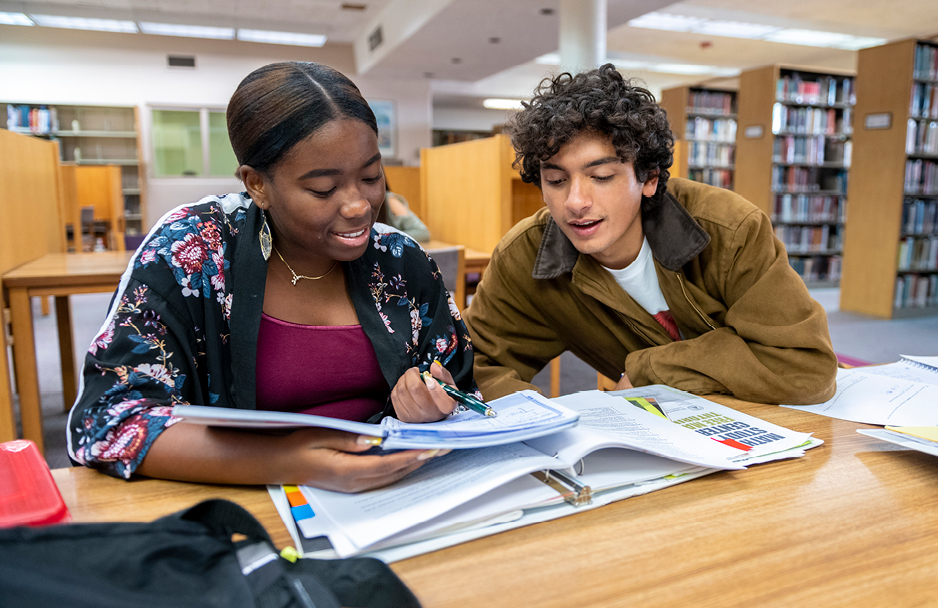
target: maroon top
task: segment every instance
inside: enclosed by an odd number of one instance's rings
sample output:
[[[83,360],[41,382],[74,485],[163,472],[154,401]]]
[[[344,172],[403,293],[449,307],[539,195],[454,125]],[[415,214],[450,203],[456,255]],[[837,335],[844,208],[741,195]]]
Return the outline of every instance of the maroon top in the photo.
[[[256,409],[303,413],[359,421],[364,421],[383,410],[390,392],[382,373],[372,344],[360,326],[309,326],[287,322],[262,314],[257,344],[256,385]]]

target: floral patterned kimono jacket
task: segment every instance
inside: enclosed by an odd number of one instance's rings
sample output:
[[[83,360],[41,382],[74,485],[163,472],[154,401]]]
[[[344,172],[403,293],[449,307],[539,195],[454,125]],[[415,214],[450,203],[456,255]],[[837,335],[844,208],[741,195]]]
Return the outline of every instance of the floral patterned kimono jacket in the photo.
[[[172,405],[186,404],[255,409],[255,364],[267,269],[259,244],[260,212],[245,193],[207,197],[195,205],[179,207],[168,214],[137,250],[121,280],[106,321],[86,356],[79,394],[68,419],[68,453],[75,462],[129,479],[158,435],[180,419],[171,415]],[[422,371],[437,359],[451,372],[459,389],[475,390],[472,374],[473,355],[469,335],[458,311],[445,288],[437,266],[412,239],[381,224],[375,224],[366,254],[346,265],[349,293],[362,327],[373,346],[389,391],[408,368],[416,366]],[[394,414],[389,398],[384,415]]]

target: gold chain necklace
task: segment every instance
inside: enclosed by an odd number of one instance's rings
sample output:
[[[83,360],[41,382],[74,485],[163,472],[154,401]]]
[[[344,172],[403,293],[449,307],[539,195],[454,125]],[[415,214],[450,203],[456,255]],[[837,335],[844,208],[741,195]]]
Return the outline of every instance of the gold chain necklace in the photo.
[[[292,278],[291,280],[294,287],[300,279],[318,280],[323,278],[330,274],[338,264],[338,261],[335,261],[332,267],[325,273],[319,276],[314,277],[297,274],[286,261],[276,247],[272,247],[278,256],[292,274]]]

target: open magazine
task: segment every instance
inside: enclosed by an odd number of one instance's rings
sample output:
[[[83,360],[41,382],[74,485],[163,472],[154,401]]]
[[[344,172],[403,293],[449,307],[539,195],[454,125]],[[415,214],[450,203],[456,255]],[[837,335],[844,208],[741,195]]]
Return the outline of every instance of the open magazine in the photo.
[[[392,486],[358,494],[346,494],[306,487],[298,488],[312,516],[297,519],[290,510],[297,497],[288,500],[282,488],[271,488],[271,494],[289,528],[293,530],[298,547],[312,543],[325,549],[305,551],[318,556],[368,554],[392,561],[500,531],[561,516],[672,485],[723,469],[741,469],[750,464],[803,455],[805,449],[821,443],[804,433],[796,433],[698,397],[662,386],[653,386],[610,393],[587,391],[551,400],[580,415],[577,427],[524,442],[474,450],[461,450],[432,461]],[[661,410],[655,414],[645,406],[654,402]]]
[[[557,432],[575,425],[578,417],[574,412],[545,398],[535,391],[522,391],[487,403],[497,412],[497,417],[490,417],[471,410],[461,411],[438,422],[426,423],[405,423],[393,417],[386,417],[378,425],[313,415],[284,412],[196,406],[175,406],[172,415],[182,417],[182,422],[215,426],[262,429],[285,429],[305,427],[322,427],[383,438],[381,446],[386,449],[429,449],[438,448],[461,449],[486,447],[517,442]]]

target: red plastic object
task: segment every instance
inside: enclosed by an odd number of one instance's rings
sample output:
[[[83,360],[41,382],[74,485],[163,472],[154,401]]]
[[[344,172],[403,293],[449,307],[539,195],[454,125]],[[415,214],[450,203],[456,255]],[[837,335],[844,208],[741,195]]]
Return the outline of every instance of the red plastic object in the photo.
[[[28,440],[17,440],[0,444],[0,528],[22,525],[42,525],[70,521],[70,515],[52,476],[47,464],[34,443]]]

